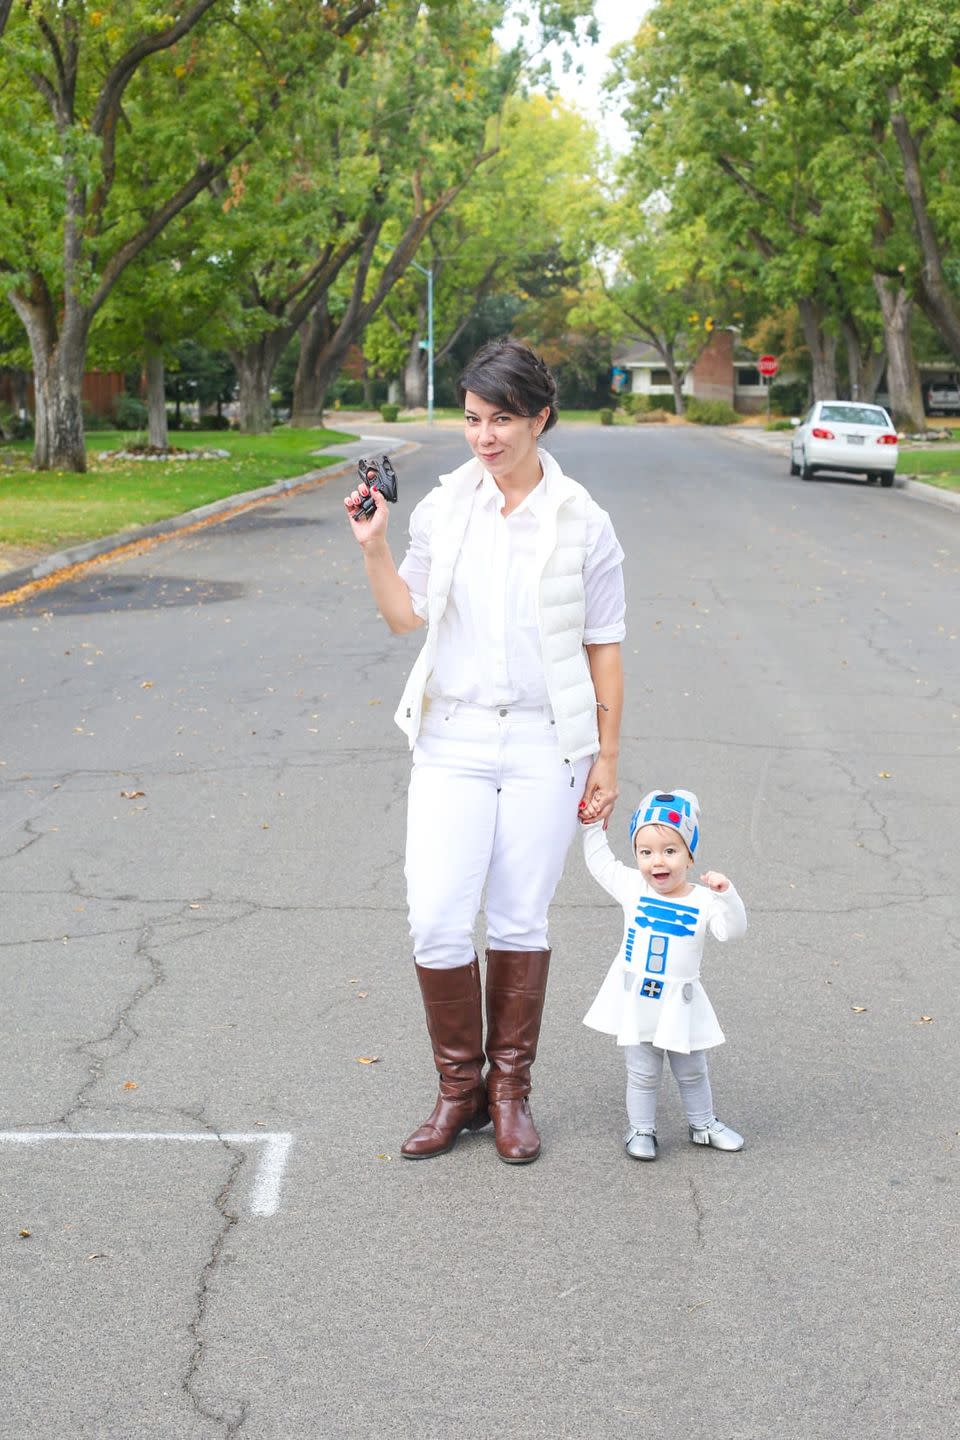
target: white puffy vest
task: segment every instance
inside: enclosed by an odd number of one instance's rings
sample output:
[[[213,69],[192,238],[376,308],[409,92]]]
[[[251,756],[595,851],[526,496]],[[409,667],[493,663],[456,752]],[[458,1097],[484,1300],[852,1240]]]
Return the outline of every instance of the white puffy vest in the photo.
[[[557,738],[563,759],[571,762],[599,751],[595,692],[583,644],[585,605],[583,574],[586,552],[588,494],[581,485],[564,475],[556,461],[546,451],[540,451],[547,503],[542,512],[536,552],[538,575],[538,626],[546,686],[556,724]],[[431,537],[431,563],[427,600],[427,637],[406,684],[395,718],[412,748],[419,733],[425,690],[436,659],[438,629],[447,605],[454,570],[471,512],[473,497],[484,470],[475,457],[452,473],[439,478],[442,494],[435,511]]]

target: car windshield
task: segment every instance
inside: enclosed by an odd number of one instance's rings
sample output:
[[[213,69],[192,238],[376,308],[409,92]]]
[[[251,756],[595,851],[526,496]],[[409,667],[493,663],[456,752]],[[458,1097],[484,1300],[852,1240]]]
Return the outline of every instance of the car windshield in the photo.
[[[878,408],[848,404],[824,404],[821,409],[819,418],[824,421],[843,422],[854,424],[887,427],[890,423],[884,411]]]

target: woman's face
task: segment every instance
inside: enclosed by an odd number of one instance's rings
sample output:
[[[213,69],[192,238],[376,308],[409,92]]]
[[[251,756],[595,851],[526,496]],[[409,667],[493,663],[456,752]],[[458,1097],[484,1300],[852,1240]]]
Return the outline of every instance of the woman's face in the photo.
[[[465,434],[472,451],[497,480],[509,477],[531,466],[536,459],[537,441],[550,412],[547,407],[534,417],[520,416],[500,408],[468,390],[465,395]]]

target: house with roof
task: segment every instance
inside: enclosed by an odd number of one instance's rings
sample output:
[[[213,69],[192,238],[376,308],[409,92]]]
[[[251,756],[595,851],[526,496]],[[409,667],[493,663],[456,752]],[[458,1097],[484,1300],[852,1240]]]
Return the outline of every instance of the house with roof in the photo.
[[[724,401],[741,414],[760,413],[767,405],[767,386],[757,368],[758,356],[738,342],[735,331],[722,329],[714,332],[695,362],[683,372],[682,390],[685,397]],[[620,392],[644,395],[655,405],[659,397],[672,397],[673,392],[668,371],[654,345],[638,341],[614,354],[613,367],[626,371],[626,381]],[[780,373],[777,380],[791,380],[799,377]]]

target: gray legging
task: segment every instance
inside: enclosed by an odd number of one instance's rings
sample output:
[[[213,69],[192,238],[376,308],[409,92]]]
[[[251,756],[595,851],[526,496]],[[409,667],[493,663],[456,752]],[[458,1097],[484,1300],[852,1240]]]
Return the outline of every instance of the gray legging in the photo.
[[[624,1047],[627,1074],[626,1105],[630,1125],[639,1131],[649,1133],[655,1131],[657,1101],[664,1053],[668,1054],[672,1070],[678,1084],[688,1122],[693,1126],[705,1127],[715,1118],[705,1050],[694,1051],[689,1054],[664,1050],[647,1041],[638,1045]]]

